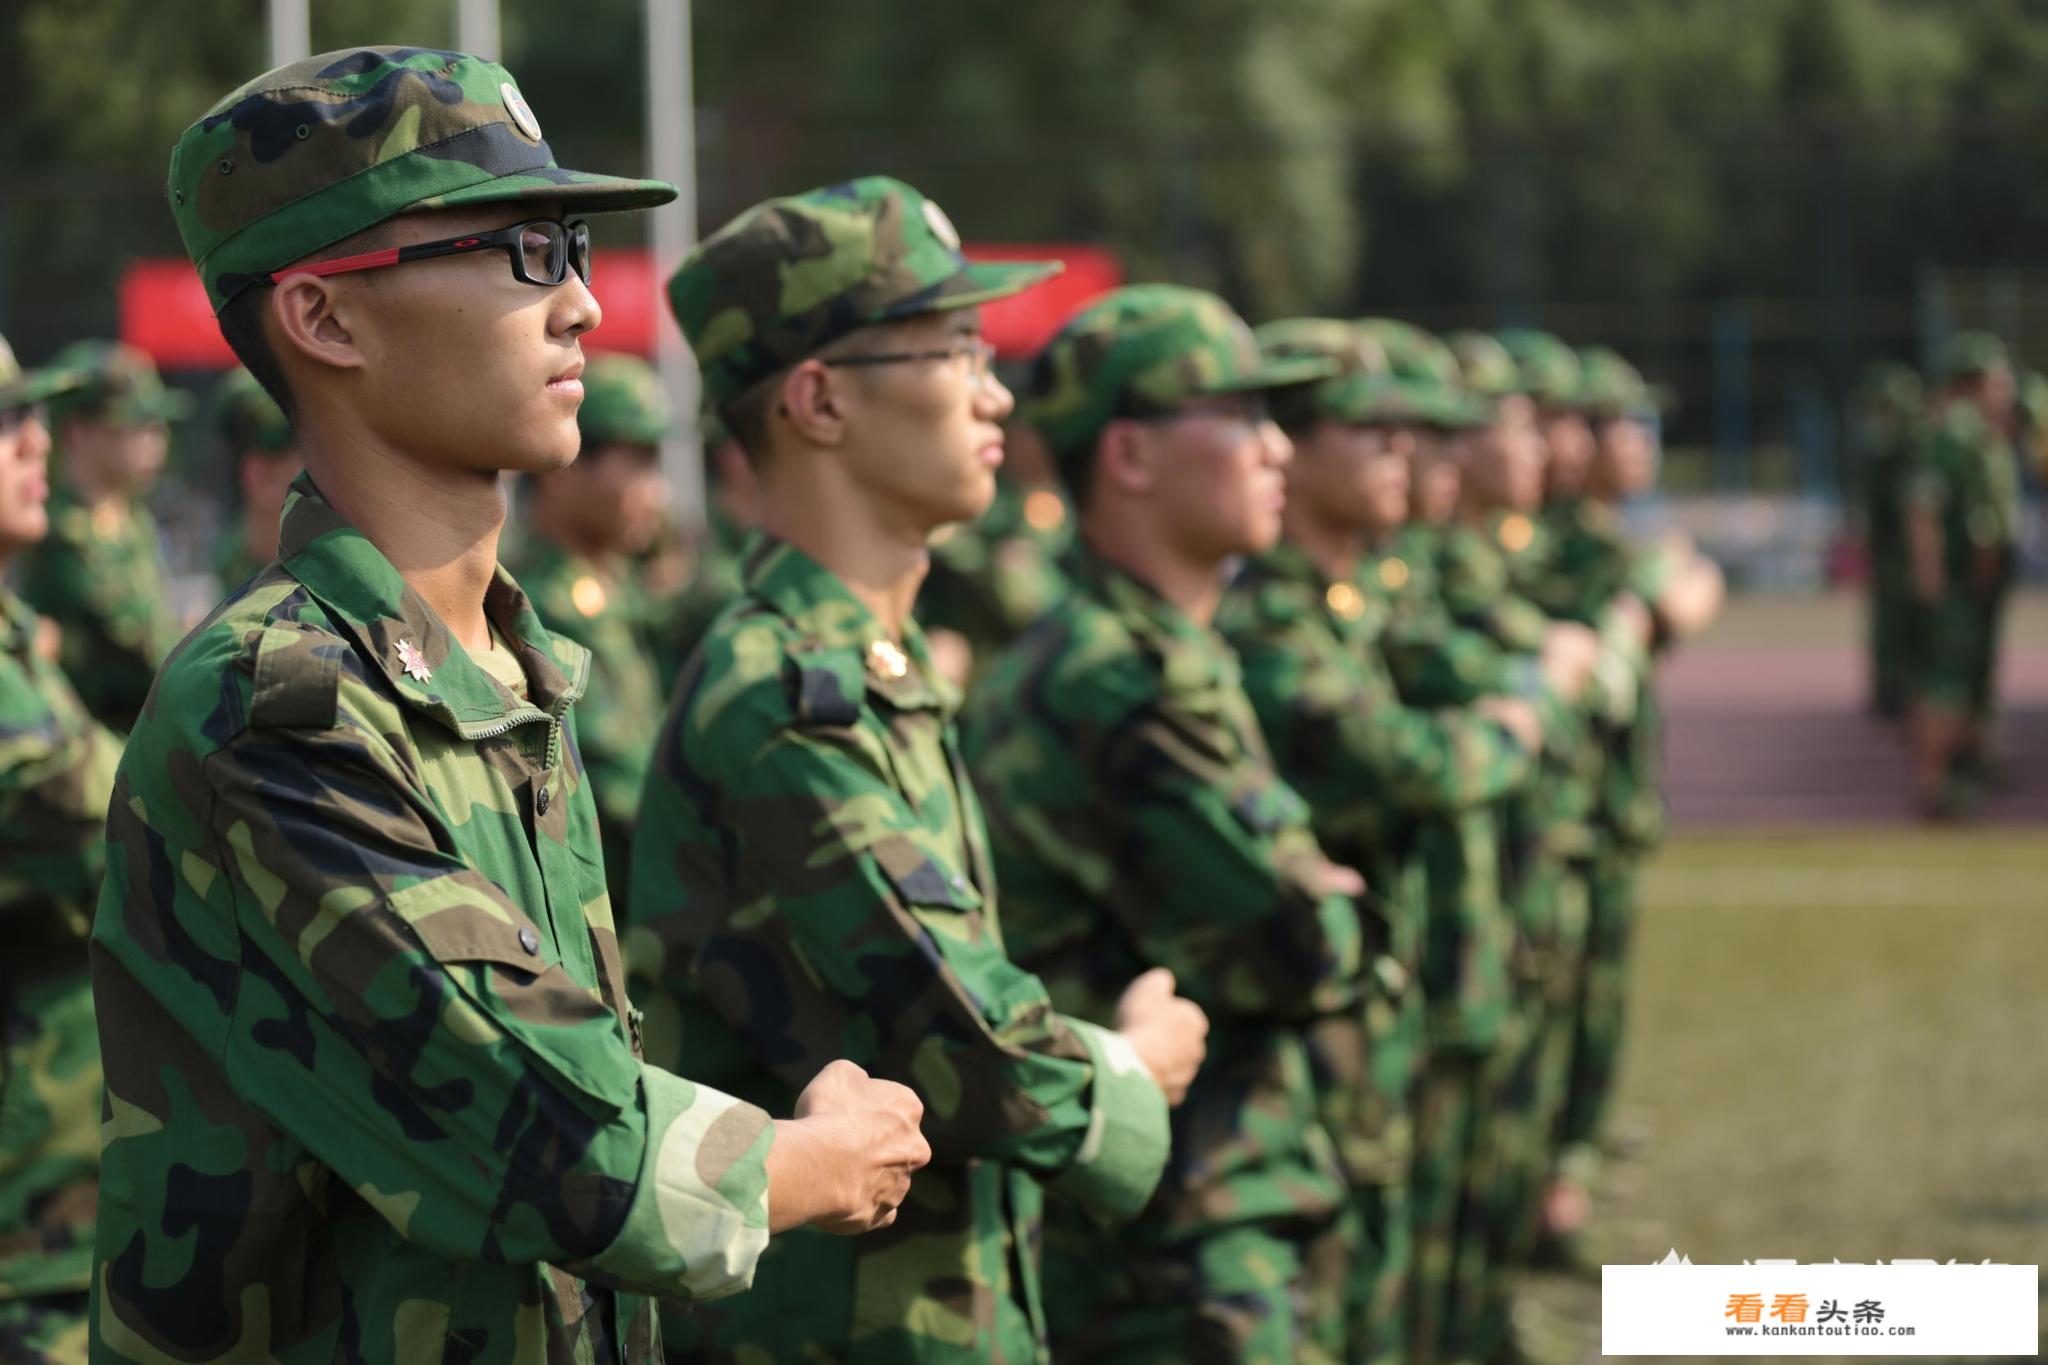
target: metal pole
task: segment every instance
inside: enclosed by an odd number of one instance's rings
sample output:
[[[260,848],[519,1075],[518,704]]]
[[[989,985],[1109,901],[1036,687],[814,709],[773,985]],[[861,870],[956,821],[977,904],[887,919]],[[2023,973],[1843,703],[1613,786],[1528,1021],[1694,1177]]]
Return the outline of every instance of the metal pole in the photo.
[[[309,0],[268,0],[268,31],[270,66],[278,67],[310,55],[311,41]]]
[[[493,61],[501,60],[502,50],[498,0],[458,0],[457,17],[457,46],[459,50]]]
[[[695,241],[697,223],[695,139],[690,0],[644,0],[650,175],[678,186],[677,200],[652,212],[652,250],[658,291]],[[706,505],[703,459],[698,421],[699,383],[698,371],[669,315],[665,299],[656,299],[656,366],[678,417],[674,433],[663,445],[662,460],[682,526],[693,530],[704,525]]]

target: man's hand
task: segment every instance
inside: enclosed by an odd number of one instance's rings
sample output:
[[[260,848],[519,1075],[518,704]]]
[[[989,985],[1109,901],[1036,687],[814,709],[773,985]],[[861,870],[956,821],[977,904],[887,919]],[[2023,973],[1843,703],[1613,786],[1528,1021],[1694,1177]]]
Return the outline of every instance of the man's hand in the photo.
[[[1550,688],[1568,701],[1576,700],[1584,690],[1600,651],[1598,637],[1586,626],[1572,622],[1556,622],[1549,627],[1542,647],[1540,660],[1543,677]]]
[[[838,1060],[823,1068],[797,1098],[793,1119],[778,1121],[776,1138],[768,1156],[770,1225],[772,1233],[807,1224],[836,1235],[854,1235],[890,1225],[907,1194],[913,1172],[930,1162],[931,1151],[920,1131],[923,1104],[911,1090],[897,1083],[873,1078],[852,1062]]]
[[[1482,719],[1489,720],[1508,730],[1524,749],[1532,753],[1540,752],[1543,746],[1543,732],[1540,718],[1535,705],[1523,699],[1489,694],[1475,702],[1472,709]]]
[[[1172,1106],[1181,1103],[1205,1056],[1209,1024],[1205,1012],[1193,1002],[1177,995],[1174,975],[1165,968],[1153,968],[1133,980],[1119,1000],[1115,1017],[1116,1030],[1131,1044]]]
[[[1610,604],[1608,609],[1610,616],[1638,646],[1647,648],[1654,638],[1655,620],[1650,608],[1634,593],[1625,593],[1616,597]]]

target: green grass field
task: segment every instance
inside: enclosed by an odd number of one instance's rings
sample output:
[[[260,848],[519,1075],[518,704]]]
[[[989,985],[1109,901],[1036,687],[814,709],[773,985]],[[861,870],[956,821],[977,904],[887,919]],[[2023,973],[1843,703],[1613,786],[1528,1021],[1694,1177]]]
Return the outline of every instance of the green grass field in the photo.
[[[1637,948],[1632,1027],[1618,1106],[1623,1126],[1646,1124],[1651,1140],[1638,1157],[1608,1163],[1593,1249],[1601,1262],[1650,1262],[1673,1248],[1701,1263],[1777,1257],[1858,1262],[1905,1257],[2040,1263],[2048,1249],[2048,836],[2015,832],[1894,831],[1780,838],[1697,836],[1676,840],[1648,870]],[[1598,1294],[1592,1283],[1545,1276],[1532,1285],[1540,1336],[1568,1357],[1597,1358]]]

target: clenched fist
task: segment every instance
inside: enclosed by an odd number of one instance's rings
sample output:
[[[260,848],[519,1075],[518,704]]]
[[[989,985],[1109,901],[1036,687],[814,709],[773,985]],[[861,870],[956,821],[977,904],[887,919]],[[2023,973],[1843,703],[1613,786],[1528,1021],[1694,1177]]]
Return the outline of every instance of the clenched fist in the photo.
[[[1122,996],[1116,1009],[1116,1030],[1129,1041],[1172,1106],[1181,1103],[1206,1054],[1207,1016],[1197,1004],[1177,995],[1174,975],[1165,968],[1153,968],[1133,980]]]
[[[836,1235],[854,1235],[890,1225],[908,1192],[912,1173],[929,1162],[932,1153],[919,1128],[924,1108],[915,1093],[900,1084],[870,1077],[861,1067],[841,1059],[823,1068],[797,1098],[793,1119],[778,1121],[776,1139],[767,1159],[771,1232],[807,1224]]]

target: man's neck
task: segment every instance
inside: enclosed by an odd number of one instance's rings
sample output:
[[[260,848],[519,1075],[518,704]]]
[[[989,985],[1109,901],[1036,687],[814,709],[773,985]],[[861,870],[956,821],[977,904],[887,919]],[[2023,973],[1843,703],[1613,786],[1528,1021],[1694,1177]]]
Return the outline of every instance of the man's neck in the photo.
[[[81,470],[66,470],[63,483],[79,504],[91,511],[105,505],[124,505],[130,501],[127,493],[120,487],[88,476]]]
[[[610,545],[598,538],[583,534],[555,509],[555,505],[542,496],[531,503],[528,525],[532,534],[567,554],[583,558],[605,572],[614,569],[619,557]]]
[[[1082,532],[1091,551],[1102,560],[1146,584],[1197,624],[1206,627],[1212,623],[1224,589],[1222,561],[1197,561],[1177,552],[1157,536],[1145,534],[1135,528],[1112,528],[1092,520]]]
[[[929,564],[927,543],[930,530],[909,522],[895,522],[880,513],[865,499],[811,480],[762,480],[757,500],[761,529],[798,549],[839,578],[876,619],[890,638],[899,641]]]
[[[1283,533],[1286,539],[1303,551],[1324,575],[1332,581],[1343,581],[1354,577],[1366,544],[1367,534],[1362,527],[1333,524],[1290,498],[1283,511]]]
[[[430,468],[369,438],[337,439],[310,429],[304,435],[305,466],[329,503],[394,565],[409,586],[438,615],[466,650],[489,649],[490,634],[482,603],[495,571],[498,539],[506,512],[498,478],[492,472]]]

